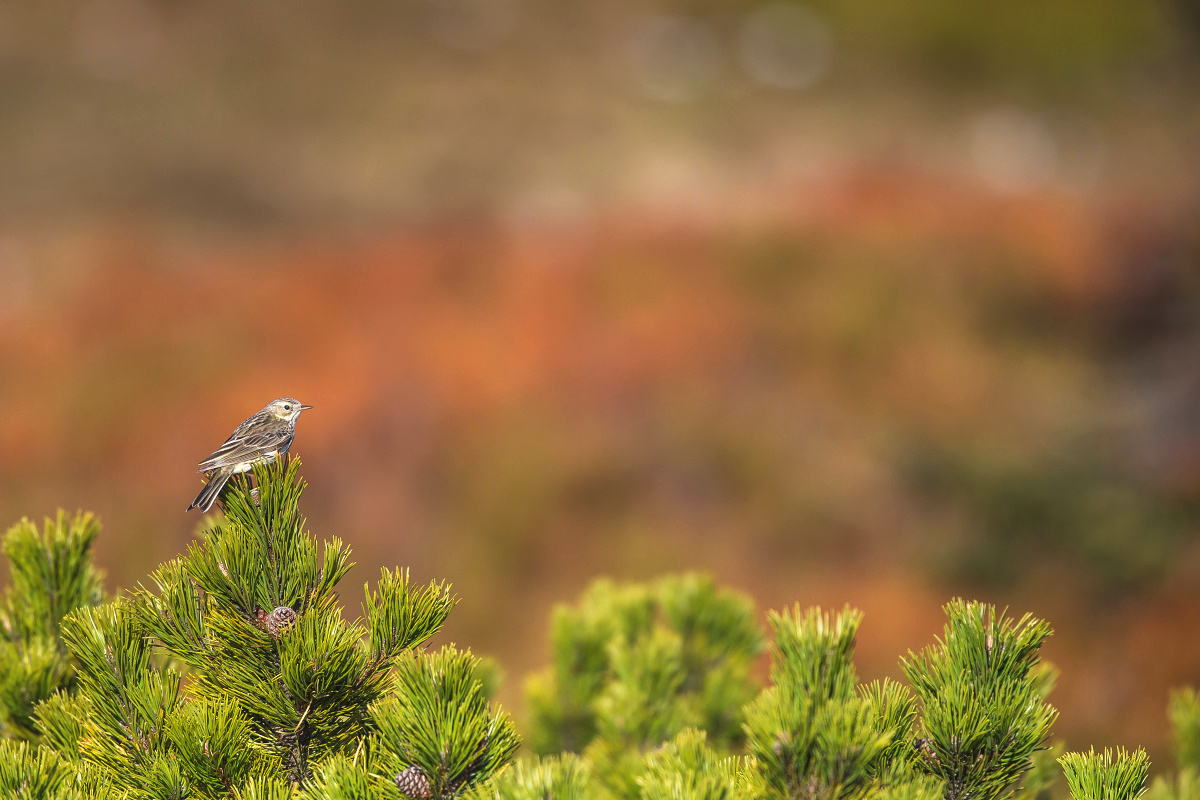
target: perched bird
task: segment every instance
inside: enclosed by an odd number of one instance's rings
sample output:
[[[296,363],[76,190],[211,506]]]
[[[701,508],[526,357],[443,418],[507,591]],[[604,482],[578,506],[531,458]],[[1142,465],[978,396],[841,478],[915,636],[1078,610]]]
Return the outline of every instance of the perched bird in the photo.
[[[207,473],[207,483],[187,509],[198,508],[204,513],[209,510],[225,485],[233,475],[250,471],[255,463],[272,462],[279,456],[287,453],[293,441],[296,420],[304,409],[313,408],[292,398],[280,398],[273,401],[239,425],[221,447],[199,464],[198,472]]]

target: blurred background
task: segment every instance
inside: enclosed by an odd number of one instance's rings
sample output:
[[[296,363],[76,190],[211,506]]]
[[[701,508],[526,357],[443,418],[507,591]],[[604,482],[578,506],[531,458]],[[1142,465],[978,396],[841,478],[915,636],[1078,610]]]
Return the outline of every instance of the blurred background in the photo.
[[[1057,631],[1046,653],[1064,672],[1052,699],[1064,712],[1055,730],[1074,747],[1145,744],[1165,767],[1167,689],[1200,682],[1200,14],[1194,0],[676,0],[209,0],[62,0],[52,3],[0,2],[0,521],[86,507],[106,523],[97,554],[113,589],[132,586],[195,537],[200,519],[182,512],[201,485],[193,468],[245,417],[281,394],[314,405],[297,426],[311,530],[350,541],[358,563],[344,594],[353,608],[380,566],[409,565],[418,579],[448,578],[462,598],[445,636],[500,660],[508,673],[501,699],[520,715],[522,676],[545,663],[548,612],[601,574],[633,580],[686,569],[704,569],[768,607],[852,603],[866,612],[858,659],[863,676],[899,675],[897,656],[932,642],[945,600],[958,593],[1047,617]]]

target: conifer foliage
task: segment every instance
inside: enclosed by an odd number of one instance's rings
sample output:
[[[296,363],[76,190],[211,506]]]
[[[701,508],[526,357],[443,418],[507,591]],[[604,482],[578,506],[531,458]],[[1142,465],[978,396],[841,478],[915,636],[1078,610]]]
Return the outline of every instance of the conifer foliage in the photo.
[[[577,605],[557,608],[552,621],[550,667],[527,682],[533,756],[513,764],[520,742],[511,719],[488,702],[497,678],[493,665],[453,646],[425,649],[456,603],[445,584],[415,585],[403,570],[383,570],[356,621],[346,622],[335,591],[351,567],[349,547],[335,537],[318,546],[301,515],[297,460],[255,467],[253,482],[235,479],[223,493],[223,508],[184,555],[163,565],[134,591],[106,604],[89,553],[100,526],[88,514],[59,515],[40,530],[25,519],[10,529],[3,544],[12,575],[0,605],[0,796],[54,800],[655,800],[1041,800],[1056,768],[1048,738],[1057,713],[1046,701],[1055,675],[1039,658],[1050,626],[1027,615],[1016,620],[988,605],[955,599],[945,607],[946,627],[936,643],[900,661],[909,686],[891,681],[860,683],[852,661],[862,613],[794,608],[767,615],[771,666],[767,687],[757,685],[755,663],[767,643],[750,600],[700,575],[673,576],[648,585],[594,584]],[[1145,791],[1148,759],[1142,752],[1069,753],[1058,760],[1074,800],[1138,800]],[[1182,689],[1171,700],[1179,773],[1156,781],[1147,800],[1200,800],[1200,694]]]
[[[1115,754],[1107,749],[1102,753],[1068,753],[1060,759],[1073,800],[1136,800],[1145,792],[1149,761],[1145,751],[1140,749],[1131,753],[1118,749]]]
[[[651,587],[596,583],[579,606],[555,611],[552,668],[529,683],[535,741],[546,749],[569,744],[581,755],[537,760],[501,775],[478,794],[497,800],[535,800],[560,796],[584,800],[992,800],[1017,793],[1032,799],[1046,782],[1044,753],[1055,712],[1044,700],[1053,680],[1037,659],[1049,627],[1029,616],[1015,622],[991,606],[955,601],[946,606],[947,633],[935,646],[901,661],[913,690],[889,680],[860,684],[852,660],[862,613],[848,607],[837,613],[797,607],[767,616],[772,637],[770,685],[755,694],[749,672],[740,670],[719,681],[725,701],[749,695],[750,701],[720,718],[741,720],[741,737],[731,736],[725,727],[708,728],[689,688],[698,685],[687,664],[688,639],[702,629],[701,642],[716,643],[747,660],[758,648],[747,601],[692,576],[665,580]],[[661,610],[671,597],[708,608],[706,626],[677,626]],[[591,777],[584,787],[571,778],[582,771]]]
[[[881,784],[909,738],[916,712],[914,700],[902,686],[889,682],[859,687],[851,659],[862,614],[849,608],[834,616],[816,609],[803,614],[798,607],[789,612],[771,614],[768,619],[775,634],[771,685],[747,710],[748,749],[769,796],[797,800],[838,800],[861,797]]]
[[[664,578],[651,585],[618,585],[606,580],[596,581],[576,607],[560,606],[554,611],[551,634],[553,655],[551,668],[528,681],[527,695],[532,716],[531,745],[538,753],[579,752],[587,756],[593,781],[616,797],[638,796],[638,780],[646,766],[644,754],[692,727],[706,732],[708,744],[724,751],[741,745],[743,707],[758,691],[750,677],[752,663],[764,644],[751,601],[736,593],[718,589],[710,577],[692,574]]]
[[[1031,769],[1035,752],[1046,748],[1050,730],[1058,712],[1043,699],[1037,667],[1041,645],[1052,631],[1046,623],[1027,615],[1016,621],[991,606],[955,599],[944,608],[948,619],[943,637],[938,644],[902,660],[904,671],[921,702],[919,761],[922,769],[946,782],[946,800],[995,800],[1013,791],[1021,777]]]
[[[7,531],[2,549],[10,564],[10,581],[0,606],[0,720],[5,736],[35,742],[41,733],[33,712],[38,703],[48,700],[57,690],[71,690],[76,682],[73,663],[58,635],[61,619],[77,609],[98,604],[102,599],[101,577],[91,563],[90,550],[101,527],[92,515],[81,512],[70,518],[61,510],[54,520],[46,519],[41,533],[31,521],[23,519]]]
[[[573,753],[565,753],[556,756],[519,760],[511,767],[498,773],[490,781],[475,788],[466,796],[469,800],[544,800],[549,797],[555,800],[592,800],[597,794],[587,760]]]
[[[1192,688],[1183,688],[1173,692],[1170,700],[1168,713],[1174,735],[1177,764],[1181,770],[1189,769],[1200,772],[1200,693]]]
[[[581,752],[586,748],[622,751],[657,746],[690,725],[705,730],[711,742],[722,748],[742,742],[742,707],[758,691],[749,674],[765,643],[749,598],[718,588],[709,576],[691,574],[664,578],[651,585],[619,585],[604,579],[596,581],[576,606],[557,606],[551,621],[552,666],[530,679],[526,687],[531,716],[530,746],[538,753]]]
[[[374,590],[369,587],[362,621],[345,622],[334,590],[351,566],[349,549],[335,537],[319,548],[297,506],[303,487],[296,460],[255,468],[256,494],[245,481],[234,481],[224,493],[225,515],[214,520],[184,556],[163,565],[131,596],[101,606],[94,573],[79,565],[94,534],[94,523],[83,517],[73,526],[60,520],[39,541],[80,543],[48,550],[46,575],[85,575],[65,582],[13,582],[11,608],[46,592],[46,586],[77,587],[9,628],[33,633],[15,642],[46,640],[38,652],[63,652],[63,663],[74,663],[74,680],[58,679],[69,667],[51,672],[26,725],[12,728],[40,738],[41,745],[6,743],[0,754],[0,789],[20,785],[31,798],[308,798],[407,797],[442,800],[458,795],[511,760],[518,743],[510,718],[487,705],[474,656],[449,648],[430,654],[417,649],[439,629],[456,602],[444,584],[414,585],[403,571],[384,571]],[[24,522],[8,535],[10,558],[29,548],[30,527]],[[410,768],[427,778],[422,791],[398,780]],[[61,642],[48,633],[61,617]],[[10,718],[19,719],[20,706],[5,706]]]
[[[1189,687],[1172,692],[1168,712],[1174,736],[1177,773],[1172,776],[1161,776],[1156,779],[1146,795],[1149,800],[1200,800],[1200,693]]]

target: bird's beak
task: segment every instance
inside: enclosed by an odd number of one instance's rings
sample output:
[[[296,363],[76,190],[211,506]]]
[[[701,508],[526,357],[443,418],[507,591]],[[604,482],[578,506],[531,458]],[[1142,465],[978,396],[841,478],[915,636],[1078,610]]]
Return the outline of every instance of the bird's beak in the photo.
[[[300,407],[301,410],[310,409],[314,407],[310,405],[303,405],[303,403]]]

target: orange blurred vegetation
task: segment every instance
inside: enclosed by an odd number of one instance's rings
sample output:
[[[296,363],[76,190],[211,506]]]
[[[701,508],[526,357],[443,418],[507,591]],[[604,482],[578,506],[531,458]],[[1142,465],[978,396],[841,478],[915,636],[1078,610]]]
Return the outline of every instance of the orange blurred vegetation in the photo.
[[[172,250],[136,224],[85,231],[70,242],[31,243],[35,255],[87,276],[0,322],[4,452],[22,454],[0,466],[0,509],[10,518],[67,503],[95,509],[109,525],[99,553],[114,586],[129,586],[185,546],[197,521],[181,512],[199,482],[190,467],[244,416],[275,395],[290,394],[317,407],[300,424],[295,452],[305,459],[306,507],[318,535],[340,534],[354,544],[365,580],[377,565],[410,564],[421,577],[448,577],[464,599],[450,634],[484,652],[495,652],[516,676],[540,663],[548,606],[570,598],[594,575],[645,578],[666,570],[701,568],[752,594],[764,608],[792,602],[855,603],[868,611],[861,657],[865,674],[896,673],[896,656],[925,642],[940,624],[939,604],[955,589],[1043,614],[1060,630],[1049,654],[1063,668],[1061,732],[1139,741],[1162,735],[1165,688],[1200,674],[1200,647],[1185,646],[1200,611],[1196,545],[1160,532],[1132,531],[1130,543],[1076,541],[1043,519],[1019,482],[1078,491],[1057,466],[1100,430],[1113,448],[1133,427],[1113,438],[1104,340],[1130,311],[1131,254],[1108,209],[1059,192],[1003,199],[968,184],[899,169],[861,168],[803,192],[759,198],[753,219],[717,209],[721,223],[655,210],[608,214],[581,226],[508,225],[483,218],[408,227],[393,233]],[[1127,441],[1083,487],[1128,498],[1118,509],[1136,524],[1186,504],[1194,457],[1175,457],[1148,480],[1121,462],[1136,448]],[[1051,526],[1033,543],[991,514],[989,502],[1030,516],[1012,523]],[[1127,564],[1147,540],[1162,551],[1146,564]],[[927,490],[928,460],[949,488]]]

